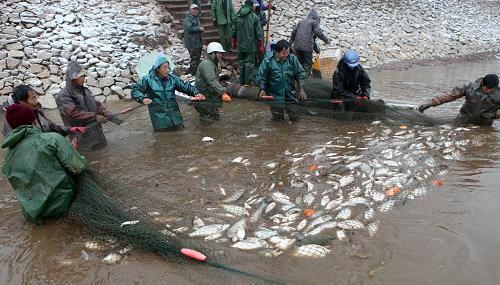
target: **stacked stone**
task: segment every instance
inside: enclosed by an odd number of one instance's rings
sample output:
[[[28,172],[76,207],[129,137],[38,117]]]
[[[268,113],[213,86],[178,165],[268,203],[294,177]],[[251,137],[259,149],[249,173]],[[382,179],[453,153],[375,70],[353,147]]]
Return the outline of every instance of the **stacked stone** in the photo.
[[[414,1],[364,0],[315,0],[309,1],[277,0],[273,2],[278,8],[272,19],[272,39],[288,39],[296,23],[307,16],[311,8],[315,8],[319,13],[322,20],[321,25],[333,42],[328,46],[318,40],[323,49],[327,48],[338,49],[354,48],[359,51],[362,61],[368,68],[395,61],[414,59],[450,58],[484,52],[498,52],[500,48],[500,1],[475,1],[471,0],[459,1],[438,1],[418,0]]]
[[[65,84],[64,77],[68,61],[73,60],[81,64],[88,72],[87,85],[101,102],[130,96],[130,84],[137,80],[134,68],[140,57],[155,50],[172,55],[175,61],[182,66],[189,59],[174,31],[170,29],[171,17],[151,0],[24,0],[7,0],[0,2],[0,89],[0,95],[10,95],[14,86],[22,83],[32,85],[39,93],[47,95],[39,97],[43,107],[56,108],[53,95],[57,94]]]

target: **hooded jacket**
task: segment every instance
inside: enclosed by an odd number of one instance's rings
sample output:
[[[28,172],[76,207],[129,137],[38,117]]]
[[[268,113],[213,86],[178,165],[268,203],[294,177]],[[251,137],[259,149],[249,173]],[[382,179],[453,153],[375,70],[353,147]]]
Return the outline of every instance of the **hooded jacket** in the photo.
[[[200,20],[199,15],[194,15],[189,11],[188,11],[185,18],[183,23],[184,33],[184,44],[185,48],[189,50],[198,49],[202,48],[202,38],[201,36],[202,32],[200,28]]]
[[[238,52],[242,52],[251,53],[257,52],[257,41],[263,41],[264,37],[264,33],[259,21],[259,16],[257,16],[249,5],[244,5],[237,13],[234,20],[232,28],[232,37],[236,38]]]
[[[87,160],[76,151],[70,143],[59,134],[55,133],[44,133],[36,127],[31,125],[22,125],[12,130],[5,139],[2,148],[6,148],[5,159],[2,169],[3,174],[7,177],[15,192],[23,213],[27,221],[38,225],[42,224],[46,218],[53,218],[61,216],[68,211],[75,196],[75,183],[71,175],[80,174],[87,166]]]
[[[260,65],[256,79],[261,89],[266,91],[267,94],[273,96],[273,103],[283,103],[287,100],[297,101],[298,100],[296,92],[296,81],[298,81],[300,86],[304,86],[305,80],[307,76],[298,59],[291,53],[283,62],[279,61],[274,52],[270,53],[267,53],[265,58]]]
[[[213,0],[211,6],[212,19],[213,19],[216,25],[231,25],[233,21],[234,15],[234,10],[233,5],[231,0]],[[226,7],[223,7],[223,4],[226,4]]]
[[[367,73],[361,65],[359,65],[352,69],[349,69],[346,65],[343,60],[340,60],[334,73],[333,78],[333,83],[332,98],[341,98],[345,99],[350,98],[353,96],[365,96],[370,97],[371,87],[371,81]]]
[[[455,87],[447,94],[432,98],[429,102],[430,105],[435,107],[448,102],[454,101],[462,97],[465,97],[465,101],[460,110],[458,121],[462,123],[466,123],[483,126],[491,126],[494,120],[499,118],[500,110],[500,90],[498,86],[492,94],[483,93],[481,87],[483,78],[482,77],[473,82],[472,82],[461,87]]]
[[[293,30],[291,35],[290,42],[293,43],[293,49],[308,52],[313,52],[314,41],[316,37],[320,38],[322,40],[326,43],[329,43],[329,39],[325,35],[320,26],[320,19],[319,15],[315,9],[311,9],[306,19],[300,21]]]
[[[131,95],[137,102],[142,103],[145,98],[151,99],[152,103],[148,105],[151,122],[155,130],[165,130],[181,126],[183,125],[183,119],[178,104],[176,100],[175,91],[184,93],[190,96],[194,96],[200,92],[196,88],[173,74],[169,74],[165,79],[161,79],[156,73],[156,69],[163,64],[168,62],[165,57],[160,57],[155,63],[147,75],[143,77],[140,81],[133,86]]]
[[[96,115],[101,115],[111,119],[112,113],[105,108],[99,101],[97,101],[89,89],[85,87],[73,85],[72,80],[77,78],[79,73],[82,69],[81,65],[71,60],[68,64],[66,75],[66,86],[61,91],[56,98],[56,103],[65,126],[70,127],[85,127],[90,125],[84,135],[79,134],[70,135],[70,140],[76,135],[78,136],[78,149],[88,151],[103,148],[106,144],[106,139],[103,132],[101,124],[95,123],[96,119]]]
[[[224,92],[224,87],[220,84],[219,79],[219,73],[220,71],[218,65],[215,61],[215,54],[209,54],[201,63],[197,71],[196,76],[195,86],[201,93],[205,95],[207,103],[211,103],[221,106],[221,97]]]

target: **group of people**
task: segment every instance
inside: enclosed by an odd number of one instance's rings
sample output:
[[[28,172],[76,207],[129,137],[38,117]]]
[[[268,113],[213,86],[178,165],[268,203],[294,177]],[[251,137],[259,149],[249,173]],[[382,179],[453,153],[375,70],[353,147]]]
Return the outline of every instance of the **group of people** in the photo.
[[[76,62],[70,61],[67,67],[65,88],[55,98],[64,126],[57,125],[45,116],[37,100],[38,92],[26,85],[20,85],[14,88],[9,105],[6,109],[6,120],[3,132],[5,138],[2,145],[6,152],[2,171],[13,187],[25,217],[30,223],[41,224],[47,219],[59,216],[68,210],[75,195],[75,182],[73,176],[82,172],[87,167],[87,160],[75,150],[98,150],[107,144],[101,125],[109,121],[121,125],[122,120],[97,101],[85,84],[86,71]],[[231,47],[237,48],[241,74],[240,84],[253,83],[260,87],[259,97],[272,96],[271,111],[273,120],[283,121],[286,113],[292,122],[299,118],[287,104],[308,100],[304,87],[310,72],[311,55],[315,48],[315,37],[329,42],[319,27],[319,16],[313,9],[307,18],[299,22],[292,33],[291,42],[283,39],[272,44],[269,51],[264,54],[255,75],[253,69],[258,60],[256,52],[263,51],[262,21],[255,9],[254,1],[247,1],[233,18],[231,9],[217,10],[226,18],[226,22],[217,20],[217,26],[232,25]],[[171,72],[171,64],[166,56],[159,55],[147,75],[143,76],[132,88],[132,97],[138,102],[147,106],[154,131],[172,131],[183,127],[183,120],[176,98],[176,92],[181,92],[190,96],[195,109],[199,113],[201,121],[209,123],[220,119],[219,110],[223,102],[231,101],[219,79],[220,68],[219,63],[230,44],[211,42],[207,48],[207,55],[191,72],[195,72],[196,78],[193,86]],[[491,126],[494,120],[500,118],[500,103],[499,80],[497,74],[488,74],[473,83],[455,88],[448,94],[436,97],[418,107],[419,112],[465,96],[465,102],[459,114],[460,122]],[[362,100],[370,100],[370,80],[367,73],[360,64],[359,56],[355,50],[346,50],[333,76],[332,98]],[[184,22],[187,33],[198,34],[204,32],[196,17],[188,18]],[[196,52],[198,41],[184,40],[193,44],[189,54],[201,54],[201,48]],[[230,7],[230,0],[213,0],[214,7],[219,4]],[[200,12],[194,3],[189,13],[194,17]],[[229,27],[221,27],[220,31],[226,33]],[[69,136],[72,143],[63,136]]]

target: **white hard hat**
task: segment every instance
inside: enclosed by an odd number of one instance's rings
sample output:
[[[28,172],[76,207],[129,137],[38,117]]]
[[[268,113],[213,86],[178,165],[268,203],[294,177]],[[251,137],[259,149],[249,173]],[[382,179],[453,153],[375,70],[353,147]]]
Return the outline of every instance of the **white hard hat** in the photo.
[[[192,4],[190,7],[190,9],[193,9],[198,8],[200,7],[196,4]]]
[[[207,53],[218,52],[224,53],[225,52],[221,44],[217,42],[212,42],[208,44],[207,49]]]

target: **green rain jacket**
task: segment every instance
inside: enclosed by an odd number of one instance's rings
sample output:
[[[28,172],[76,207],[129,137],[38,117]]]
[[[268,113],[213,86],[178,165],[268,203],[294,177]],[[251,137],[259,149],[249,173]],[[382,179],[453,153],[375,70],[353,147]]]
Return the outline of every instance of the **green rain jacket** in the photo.
[[[275,56],[274,52],[267,54],[265,59],[261,63],[256,79],[261,89],[265,91],[268,95],[273,96],[274,103],[283,103],[287,100],[297,101],[298,97],[296,91],[296,86],[295,82],[298,81],[300,86],[304,87],[305,80],[307,77],[305,72],[297,58],[291,54],[286,58],[284,62],[280,62]]]
[[[219,108],[221,105],[221,97],[224,92],[224,87],[220,83],[218,78],[219,76],[219,70],[218,66],[215,61],[215,54],[209,54],[200,64],[197,71],[196,76],[195,86],[201,93],[205,95],[206,99],[206,103],[211,103],[217,105]]]
[[[71,144],[58,133],[44,133],[38,128],[34,126],[23,125],[13,129],[5,139],[2,148],[6,148],[5,159],[2,169],[3,174],[7,177],[15,192],[26,220],[31,223],[39,225],[43,223],[45,219],[59,217],[68,211],[76,194],[75,189],[76,185],[71,175],[80,174],[87,166],[87,160],[76,151]]]
[[[131,95],[138,103],[143,103],[143,99],[148,98],[152,100],[152,103],[148,105],[149,113],[154,130],[164,130],[183,125],[183,119],[177,102],[176,101],[175,90],[184,93],[190,96],[194,96],[200,92],[196,88],[173,74],[169,74],[167,78],[164,80],[157,76],[155,66],[153,66],[148,75],[144,76],[140,81],[133,86]]]
[[[201,36],[202,32],[200,28],[200,20],[199,15],[196,16],[192,15],[190,11],[188,11],[185,18],[183,23],[184,33],[184,46],[189,50],[197,49],[202,48],[202,38]]]
[[[214,24],[219,25],[229,25],[233,22],[234,14],[234,10],[233,5],[231,0],[212,0],[211,8],[211,12],[214,23]],[[223,7],[224,2],[226,2],[226,7]]]
[[[236,38],[238,52],[257,52],[257,41],[263,41],[264,37],[264,33],[259,21],[259,17],[255,14],[250,6],[244,5],[238,12],[235,17],[232,27],[232,36]]]

